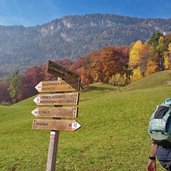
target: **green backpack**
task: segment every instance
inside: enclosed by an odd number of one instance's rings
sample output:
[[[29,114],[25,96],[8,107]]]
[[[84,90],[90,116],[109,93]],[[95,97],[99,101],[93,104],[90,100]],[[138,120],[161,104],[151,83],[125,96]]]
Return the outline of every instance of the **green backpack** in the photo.
[[[159,142],[166,141],[171,142],[171,98],[168,98],[164,100],[164,102],[159,105],[154,112],[151,117],[149,124],[148,132],[153,140],[155,140]]]

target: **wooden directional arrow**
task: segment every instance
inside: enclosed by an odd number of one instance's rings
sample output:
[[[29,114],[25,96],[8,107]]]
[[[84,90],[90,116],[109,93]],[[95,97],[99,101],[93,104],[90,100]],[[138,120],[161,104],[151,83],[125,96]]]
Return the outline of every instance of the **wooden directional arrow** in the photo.
[[[63,80],[58,80],[56,81],[43,81],[41,82],[35,87],[38,92],[67,92],[76,91],[73,87]]]
[[[32,111],[32,114],[36,117],[49,117],[64,118],[76,118],[77,116],[78,111],[77,107],[71,107],[65,108],[67,107],[63,108],[65,107],[50,107],[52,108],[44,107],[40,107],[36,108],[36,109]]]
[[[47,70],[48,73],[53,74],[53,75],[61,78],[67,82],[69,84],[75,89],[79,91],[80,89],[80,79],[79,75],[74,72],[71,71],[58,64],[51,61],[48,61]]]
[[[50,94],[46,94],[38,95],[33,101],[38,105],[77,105],[78,103],[78,101],[79,93],[77,92],[73,93],[60,93]]]
[[[57,76],[58,77],[59,77],[65,80],[67,79],[71,79],[75,80],[79,78],[78,74],[76,74],[76,73],[69,70],[58,64],[51,61],[48,61],[48,63],[47,72]]]
[[[75,131],[82,126],[76,121],[74,120],[48,120],[38,119],[34,119],[33,122],[32,128],[35,129],[50,130],[56,130],[71,131],[71,132]]]

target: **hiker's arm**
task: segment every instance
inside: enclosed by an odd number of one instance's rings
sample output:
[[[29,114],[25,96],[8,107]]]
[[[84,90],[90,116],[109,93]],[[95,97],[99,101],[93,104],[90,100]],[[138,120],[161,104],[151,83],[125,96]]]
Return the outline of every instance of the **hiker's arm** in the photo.
[[[158,145],[154,142],[152,142],[150,151],[148,163],[146,169],[148,171],[156,171],[156,160],[155,160],[157,152]]]
[[[149,156],[152,157],[156,157],[157,153],[157,151],[158,145],[153,141],[151,145],[150,154]]]

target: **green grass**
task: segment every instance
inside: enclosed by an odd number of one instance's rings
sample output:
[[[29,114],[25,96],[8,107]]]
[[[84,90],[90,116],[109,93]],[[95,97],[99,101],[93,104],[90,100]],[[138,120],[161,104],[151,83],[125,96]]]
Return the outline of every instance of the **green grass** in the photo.
[[[166,81],[171,80],[171,71],[169,70],[166,71],[158,72],[152,75],[148,76],[141,80],[135,82],[129,85],[124,88],[126,90],[134,90],[139,89],[152,88],[160,86],[162,86],[166,85]]]
[[[92,85],[83,91],[80,96],[79,113],[77,120],[83,127],[74,133],[60,131],[57,159],[57,167],[59,171],[143,171],[147,163],[149,151],[149,146],[151,141],[147,131],[149,119],[153,110],[164,98],[171,96],[171,86],[163,84],[164,81],[171,79],[170,73],[166,71],[148,77],[125,88],[120,93],[111,86],[99,83]],[[0,106],[0,171],[41,171],[46,170],[46,164],[48,151],[49,137],[49,131],[32,130],[32,121],[34,118],[30,112],[37,106],[32,101],[33,98],[31,98],[12,106]],[[163,169],[158,165],[159,171]]]

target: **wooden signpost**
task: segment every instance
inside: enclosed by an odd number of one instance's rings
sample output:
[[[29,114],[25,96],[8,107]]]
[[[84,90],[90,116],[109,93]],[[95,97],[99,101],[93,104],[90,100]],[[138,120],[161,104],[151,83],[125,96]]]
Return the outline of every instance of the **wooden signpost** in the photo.
[[[54,75],[55,76],[62,78],[64,80],[76,90],[79,91],[80,89],[80,77],[75,73],[70,71],[65,68],[62,67],[62,66],[55,63],[51,61],[48,62],[47,72]]]
[[[80,85],[80,80],[79,76],[75,73],[66,69],[60,65],[57,64],[49,60],[47,68],[47,72],[52,74],[59,78],[55,81],[42,81],[35,87],[38,92],[43,93],[49,93],[47,94],[40,94],[33,100],[36,104],[40,106],[33,110],[32,113],[36,118],[52,118],[50,119],[34,119],[33,122],[32,128],[38,130],[36,129],[47,130],[51,130],[50,134],[50,138],[48,156],[46,171],[55,171],[56,167],[56,157],[58,145],[59,137],[59,130],[64,131],[68,131],[72,132],[78,130],[81,126],[77,121],[72,119],[77,118],[78,111],[79,95]],[[71,118],[72,120],[68,119]]]
[[[78,100],[79,94],[78,92],[73,92],[75,93],[60,93],[50,94],[46,94],[38,95],[33,101],[38,105],[76,105],[78,104]]]
[[[62,118],[75,118],[77,117],[78,109],[77,107],[50,107],[52,108],[48,107],[40,107],[36,108],[36,109],[32,111],[32,114],[36,117],[47,117],[51,118],[49,117]]]
[[[62,120],[52,119],[54,120],[46,119],[47,120],[43,119],[34,119],[33,122],[33,129],[37,129],[50,130],[59,130],[68,131],[72,132],[76,130],[81,126],[77,121],[73,120]]]
[[[38,92],[68,92],[75,91],[77,90],[73,88],[73,87],[63,80],[58,80],[56,81],[43,81],[41,82],[35,87]]]
[[[72,80],[74,81],[80,79],[78,74],[76,74],[76,73],[69,70],[58,64],[51,61],[48,61],[48,63],[47,72],[58,77],[63,78],[61,79],[68,81],[66,80],[70,81]],[[78,88],[79,90],[79,86],[78,84]]]

